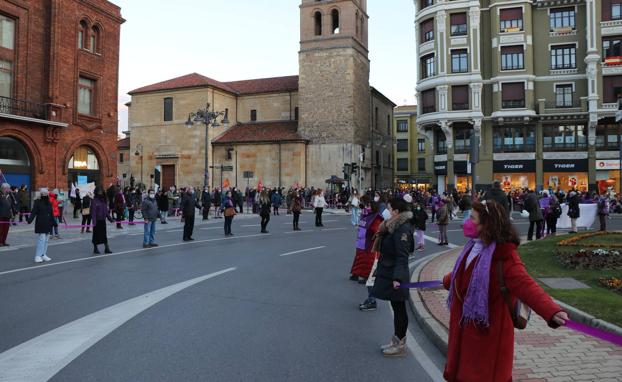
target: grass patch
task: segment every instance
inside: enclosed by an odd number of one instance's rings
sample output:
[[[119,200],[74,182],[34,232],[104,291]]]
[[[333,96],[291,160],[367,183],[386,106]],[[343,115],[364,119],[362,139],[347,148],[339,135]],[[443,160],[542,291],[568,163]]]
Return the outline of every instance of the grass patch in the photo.
[[[603,248],[607,248],[611,245],[622,245],[622,233],[611,234],[600,236],[589,237],[579,241],[578,244],[583,244],[602,245]]]
[[[579,251],[581,247],[558,247],[556,242],[569,237],[565,235],[552,237],[532,242],[530,244],[519,247],[519,254],[529,273],[533,278],[550,277],[570,277],[583,282],[591,287],[590,289],[576,290],[565,290],[553,289],[543,286],[547,293],[557,299],[584,311],[598,318],[622,326],[622,295],[600,285],[598,279],[602,277],[613,277],[622,278],[622,270],[576,270],[564,268],[558,260],[556,254],[557,250],[568,251]],[[611,235],[595,237],[593,239],[602,241],[611,236],[612,242],[622,243],[622,235]]]

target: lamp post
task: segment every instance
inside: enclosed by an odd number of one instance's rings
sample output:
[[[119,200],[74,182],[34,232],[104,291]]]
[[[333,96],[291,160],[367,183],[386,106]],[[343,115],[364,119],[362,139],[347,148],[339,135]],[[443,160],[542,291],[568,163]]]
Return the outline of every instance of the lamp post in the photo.
[[[386,135],[376,131],[373,131],[374,137],[373,142],[376,146],[380,147],[380,163],[376,165],[380,165],[380,190],[384,189],[384,150],[391,144],[393,144],[393,139],[390,135]]]
[[[188,119],[185,124],[187,128],[192,128],[197,123],[203,123],[205,127],[205,162],[204,183],[204,187],[207,187],[209,182],[209,166],[208,162],[209,142],[209,126],[215,127],[219,127],[220,125],[217,120],[221,115],[223,117],[221,122],[226,128],[229,124],[228,115],[228,108],[223,112],[216,112],[210,109],[210,103],[207,103],[205,109],[200,109],[195,112],[191,112],[188,117]]]
[[[135,157],[136,156],[140,156],[141,158],[141,166],[140,179],[140,183],[144,185],[143,180],[143,156],[144,158],[143,151],[144,149],[142,144],[139,143],[136,147]]]

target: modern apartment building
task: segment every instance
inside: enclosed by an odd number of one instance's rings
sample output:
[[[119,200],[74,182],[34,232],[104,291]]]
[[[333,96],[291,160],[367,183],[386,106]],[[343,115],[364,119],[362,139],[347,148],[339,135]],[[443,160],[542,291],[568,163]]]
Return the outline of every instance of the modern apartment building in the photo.
[[[417,105],[405,105],[394,108],[394,135],[396,139],[394,158],[395,180],[396,187],[403,190],[420,189],[428,190],[431,187],[433,179],[433,147],[430,140],[417,129],[416,121],[417,115]]]
[[[622,0],[503,0],[466,1],[416,0],[417,53],[420,60],[417,86],[418,102],[417,127],[433,141],[435,168],[434,180],[439,190],[471,187],[470,163],[470,141],[473,134],[480,137],[476,188],[485,188],[494,180],[502,181],[506,189],[525,187],[540,189],[617,189],[620,181],[619,152],[620,127],[614,121],[617,99],[622,93]]]

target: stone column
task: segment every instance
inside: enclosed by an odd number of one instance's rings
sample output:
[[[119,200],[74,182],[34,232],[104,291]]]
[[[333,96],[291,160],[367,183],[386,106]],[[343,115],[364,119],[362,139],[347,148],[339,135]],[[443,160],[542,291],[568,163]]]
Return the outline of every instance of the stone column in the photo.
[[[454,159],[453,138],[453,129],[450,122],[446,120],[440,120],[439,123],[441,129],[445,135],[446,139],[447,149],[447,186],[446,191],[448,192],[454,189],[455,187]]]

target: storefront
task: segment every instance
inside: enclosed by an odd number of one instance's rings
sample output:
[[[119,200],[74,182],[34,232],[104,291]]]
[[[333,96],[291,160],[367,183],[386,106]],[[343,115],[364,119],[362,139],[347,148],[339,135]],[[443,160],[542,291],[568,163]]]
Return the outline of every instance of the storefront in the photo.
[[[544,188],[552,190],[561,189],[567,191],[573,189],[584,191],[588,190],[588,159],[543,159],[544,179]]]
[[[493,161],[493,179],[501,182],[502,187],[506,192],[512,190],[528,188],[529,189],[534,190],[536,186],[536,160],[507,160],[503,161]]]
[[[601,194],[612,191],[615,192],[619,192],[620,188],[620,161],[616,159],[596,160],[596,181],[599,194]]]
[[[467,189],[472,190],[472,180],[470,164],[466,161],[454,161],[455,185],[457,192],[465,192]]]
[[[446,188],[447,170],[447,161],[441,162],[434,162],[434,173],[437,178],[437,193],[441,193],[445,192]]]
[[[0,182],[7,182],[13,186],[20,187],[23,185],[27,186],[31,191],[31,180],[32,170],[31,161],[25,146],[19,140],[9,137],[0,137]]]
[[[429,176],[420,176],[422,177],[412,175],[409,177],[398,177],[396,184],[396,188],[403,192],[414,190],[426,191],[431,188],[431,184]]]

